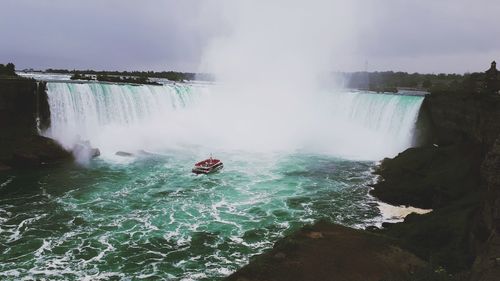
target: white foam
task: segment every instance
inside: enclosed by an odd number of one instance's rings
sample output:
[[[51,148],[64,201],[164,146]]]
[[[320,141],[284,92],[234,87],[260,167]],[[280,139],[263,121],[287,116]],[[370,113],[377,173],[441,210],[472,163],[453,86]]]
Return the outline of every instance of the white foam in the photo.
[[[406,216],[412,213],[421,214],[426,214],[432,211],[432,209],[425,209],[417,208],[410,206],[395,206],[382,202],[378,202],[378,207],[383,217],[383,221],[390,222],[402,222]]]
[[[11,183],[14,179],[16,177],[12,176],[7,179],[7,180],[0,184],[0,188],[2,188],[6,186]]]

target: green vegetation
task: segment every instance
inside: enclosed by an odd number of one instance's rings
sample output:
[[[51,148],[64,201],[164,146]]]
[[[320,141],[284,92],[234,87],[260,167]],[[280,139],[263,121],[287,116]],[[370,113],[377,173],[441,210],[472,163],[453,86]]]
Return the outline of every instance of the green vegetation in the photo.
[[[91,81],[89,80],[94,80],[94,78],[90,76],[83,74],[76,73],[74,74],[69,78],[72,80],[86,80]]]
[[[417,90],[423,90],[428,91],[434,88],[446,87],[452,84],[455,84],[463,80],[465,76],[457,74],[426,74],[399,72],[388,71],[386,72],[360,72],[348,73],[342,74],[348,82],[346,86],[350,88],[364,89],[381,92],[397,92],[398,88],[409,88]]]
[[[9,63],[5,65],[4,64],[0,64],[0,76],[5,76],[16,77],[17,75],[15,72],[15,66],[13,63]]]
[[[100,81],[118,83],[127,83],[142,84],[155,85],[159,85],[161,84],[153,81],[150,81],[148,77],[144,76],[140,76],[136,77],[132,76],[131,77],[121,76],[113,76],[104,74],[100,75],[90,75],[75,73],[69,78],[72,80],[79,80],[96,81]]]
[[[209,74],[199,73],[190,73],[170,71],[157,72],[151,71],[106,71],[84,70],[77,70],[55,69],[46,69],[45,72],[50,73],[73,74],[73,76],[77,75],[77,77],[85,77],[89,75],[100,76],[104,79],[112,79],[110,80],[96,80],[103,81],[108,81],[117,82],[112,80],[116,78],[108,78],[111,77],[117,77],[128,78],[135,77],[136,81],[143,81],[144,77],[147,81],[148,78],[160,78],[178,82],[195,80],[210,81],[214,80],[213,76]],[[83,79],[86,80],[92,80],[90,79]],[[136,82],[130,82],[133,83],[138,83]]]
[[[386,71],[388,72],[365,72],[343,73],[340,75],[348,82],[345,86],[349,88],[362,89],[380,92],[396,92],[402,88],[435,92],[443,91],[477,93],[497,93],[500,89],[500,74],[496,68],[496,63],[492,62],[490,69],[484,72],[468,73],[463,75],[457,74],[426,74]]]
[[[156,85],[160,85],[159,83],[151,81],[149,81],[149,78],[144,76],[134,77],[127,77],[115,76],[101,75],[97,75],[96,79],[99,81],[111,82],[120,83],[126,83],[145,84]]]

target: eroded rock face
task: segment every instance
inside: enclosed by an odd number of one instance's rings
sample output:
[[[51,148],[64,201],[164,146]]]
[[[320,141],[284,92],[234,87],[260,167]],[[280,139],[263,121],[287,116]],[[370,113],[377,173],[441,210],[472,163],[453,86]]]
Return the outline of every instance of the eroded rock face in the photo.
[[[472,270],[473,275],[472,280],[483,281],[490,281],[499,280],[500,276],[500,136],[496,141],[487,155],[482,165],[481,172],[483,183],[487,190],[485,205],[482,210],[479,218],[485,229],[485,237],[486,241],[478,246],[478,254]]]
[[[50,110],[44,82],[39,82],[29,79],[14,78],[16,79],[0,79],[0,154],[1,170],[7,170],[7,168],[32,168],[65,160],[72,159],[71,153],[63,149],[58,143],[51,139],[39,135],[39,130],[47,129],[50,125]]]
[[[45,165],[53,164],[62,161],[72,159],[72,154],[64,149],[54,140],[41,136],[32,136],[19,141],[14,148],[14,151],[10,160],[8,160],[11,166],[17,168],[33,168]]]
[[[28,79],[0,79],[0,129],[2,133],[1,138],[9,138],[35,135],[38,133],[37,128],[37,120],[38,118],[41,130],[47,129],[50,125],[50,110],[47,95],[45,91],[46,84],[43,82],[38,82]]]
[[[393,159],[384,159],[375,173],[382,175],[382,180],[375,184],[371,194],[384,201],[394,205],[407,205],[427,209],[433,209],[442,207],[477,189],[479,182],[480,148],[472,144],[456,144],[442,147],[429,146],[409,149],[401,153]]]
[[[430,114],[433,127],[434,142],[443,145],[457,143],[465,141],[475,143],[483,146],[485,152],[492,146],[500,130],[500,96],[474,93],[447,91],[433,93],[425,99],[423,106],[427,107]]]
[[[490,215],[490,224],[488,225],[490,229],[495,231],[498,235],[500,232],[500,137],[499,137],[490,151],[487,155],[482,165],[481,174],[482,178],[487,189],[488,194],[487,198],[487,205]]]
[[[385,201],[395,204],[404,204],[435,209],[429,214],[410,218],[402,224],[398,224],[386,229],[384,234],[397,238],[415,253],[427,260],[433,260],[450,271],[471,270],[472,280],[500,280],[500,139],[500,96],[462,90],[433,93],[425,99],[424,106],[430,120],[432,132],[432,144],[422,147],[409,149],[393,159],[384,160],[378,171],[384,180],[376,184],[372,194]],[[441,241],[438,243],[419,243],[425,241]]]

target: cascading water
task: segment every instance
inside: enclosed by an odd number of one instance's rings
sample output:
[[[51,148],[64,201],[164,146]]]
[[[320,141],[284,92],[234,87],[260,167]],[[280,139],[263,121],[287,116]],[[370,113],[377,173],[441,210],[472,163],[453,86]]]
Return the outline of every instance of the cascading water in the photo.
[[[369,94],[361,92],[327,93],[313,96],[319,101],[295,113],[291,112],[280,116],[282,108],[286,107],[286,100],[268,106],[265,102],[244,106],[225,101],[223,96],[217,96],[217,86],[186,85],[142,86],[98,84],[48,83],[48,92],[52,125],[47,134],[69,148],[79,139],[89,140],[105,152],[113,153],[119,150],[132,150],[151,149],[157,151],[179,145],[203,146],[213,150],[302,150],[319,153],[327,153],[351,158],[376,160],[383,157],[390,156],[410,146],[414,127],[423,97],[380,94]],[[259,148],[253,145],[261,140]]]
[[[89,140],[94,145],[98,145],[101,150],[112,152],[119,149],[127,149],[134,150],[149,147],[144,143],[138,144],[148,133],[154,136],[161,128],[153,127],[151,123],[162,125],[167,129],[169,123],[173,122],[172,113],[183,109],[194,103],[197,96],[203,89],[184,85],[140,86],[90,83],[86,84],[62,83],[48,83],[48,94],[51,113],[52,127],[45,133],[57,140],[64,146],[70,149],[79,140]],[[145,127],[151,129],[145,132]]]
[[[413,135],[419,112],[423,100],[423,96],[409,96],[389,94],[378,94],[358,92],[336,95],[331,104],[333,113],[331,117],[334,121],[332,127],[335,132],[334,147],[336,153],[352,158],[376,160],[386,157],[391,157],[411,146],[413,141]]]

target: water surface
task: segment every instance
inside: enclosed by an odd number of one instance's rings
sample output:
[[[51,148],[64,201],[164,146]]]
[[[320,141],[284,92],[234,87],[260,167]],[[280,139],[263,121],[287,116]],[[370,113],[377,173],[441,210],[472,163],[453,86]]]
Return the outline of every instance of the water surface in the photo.
[[[70,166],[48,168],[36,171],[0,174],[0,274],[2,279],[10,280],[47,278],[51,280],[134,280],[138,279],[205,280],[218,280],[247,263],[250,257],[271,247],[280,237],[308,223],[321,219],[358,227],[380,218],[376,204],[367,194],[367,184],[374,180],[370,172],[374,162],[350,161],[327,156],[296,153],[292,154],[219,154],[225,163],[225,169],[217,174],[196,176],[190,173],[191,165],[198,160],[195,153],[170,151],[157,155],[93,160],[88,167]]]

